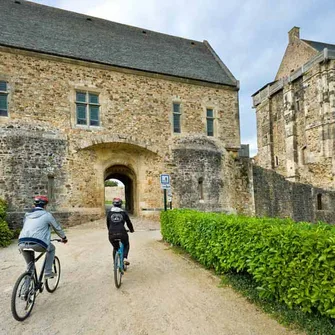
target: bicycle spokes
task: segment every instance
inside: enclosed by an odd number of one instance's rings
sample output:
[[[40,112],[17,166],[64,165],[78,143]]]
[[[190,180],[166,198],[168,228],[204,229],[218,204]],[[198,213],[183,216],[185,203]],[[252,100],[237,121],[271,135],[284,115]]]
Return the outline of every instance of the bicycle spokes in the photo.
[[[11,307],[14,318],[19,321],[22,321],[28,317],[33,307],[35,301],[36,293],[35,286],[35,282],[30,273],[25,273],[20,276],[15,285],[12,295]]]
[[[115,285],[118,289],[121,285],[121,280],[123,272],[121,258],[120,259],[120,254],[118,251],[115,255],[114,262],[114,279]]]
[[[52,293],[56,290],[59,283],[61,270],[60,263],[60,262],[57,256],[55,256],[53,264],[52,270],[55,274],[55,276],[51,278],[46,279],[45,283],[46,289],[48,292]]]

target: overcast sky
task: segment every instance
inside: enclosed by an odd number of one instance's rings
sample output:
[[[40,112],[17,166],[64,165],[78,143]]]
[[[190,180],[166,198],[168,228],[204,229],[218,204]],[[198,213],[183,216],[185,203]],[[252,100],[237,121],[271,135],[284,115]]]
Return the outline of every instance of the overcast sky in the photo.
[[[73,11],[159,32],[200,41],[207,40],[214,49],[221,59],[240,82],[240,103],[241,137],[242,143],[250,144],[251,155],[256,154],[256,126],[255,111],[252,107],[251,95],[264,85],[274,79],[288,42],[287,32],[294,26],[300,27],[300,37],[304,39],[330,43],[335,44],[335,0],[236,0],[232,1],[218,0],[96,0],[35,0],[34,2]]]

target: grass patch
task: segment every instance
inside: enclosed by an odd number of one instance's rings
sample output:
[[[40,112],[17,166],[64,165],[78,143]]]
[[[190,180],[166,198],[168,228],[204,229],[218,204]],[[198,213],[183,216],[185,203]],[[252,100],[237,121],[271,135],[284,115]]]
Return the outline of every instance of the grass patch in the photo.
[[[270,301],[260,298],[258,294],[257,285],[250,274],[229,272],[221,276],[221,282],[220,287],[231,287],[237,292],[243,295],[250,302],[256,305],[264,312],[269,315],[283,325],[292,329],[303,331],[308,335],[335,335],[335,320],[321,315],[316,312],[309,314],[303,312],[297,308],[293,309],[289,309],[284,303],[274,301]],[[172,250],[176,254],[185,256],[194,262],[203,267],[198,261],[193,258],[182,248],[178,246],[174,246],[162,241],[168,245],[168,249]]]
[[[321,315],[316,312],[308,314],[303,312],[299,308],[290,309],[283,303],[265,300],[259,297],[257,287],[257,285],[250,275],[245,273],[237,273],[232,272],[224,274],[222,281],[222,286],[229,286],[244,296],[251,302],[261,308],[265,313],[269,314],[280,323],[286,326],[304,331],[308,335],[335,335],[335,327],[331,319]]]

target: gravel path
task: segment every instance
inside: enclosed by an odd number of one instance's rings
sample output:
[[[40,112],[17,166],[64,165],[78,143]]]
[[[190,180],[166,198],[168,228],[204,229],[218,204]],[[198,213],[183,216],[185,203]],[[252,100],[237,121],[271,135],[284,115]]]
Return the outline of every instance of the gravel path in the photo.
[[[177,335],[270,335],[299,334],[286,329],[229,288],[219,288],[219,279],[206,270],[172,251],[161,239],[157,223],[134,219],[135,234],[130,234],[131,247],[130,256],[131,265],[125,275],[120,289],[115,289],[112,271],[112,249],[108,241],[104,221],[98,221],[67,229],[69,243],[65,245],[57,244],[57,253],[61,260],[62,270],[61,282],[55,293],[50,294],[45,291],[37,297],[31,316],[25,321],[21,323],[14,320],[10,311],[10,301],[13,284],[25,267],[23,258],[18,252],[15,244],[0,250],[0,334],[27,334],[31,335],[76,334],[154,335],[166,334]]]

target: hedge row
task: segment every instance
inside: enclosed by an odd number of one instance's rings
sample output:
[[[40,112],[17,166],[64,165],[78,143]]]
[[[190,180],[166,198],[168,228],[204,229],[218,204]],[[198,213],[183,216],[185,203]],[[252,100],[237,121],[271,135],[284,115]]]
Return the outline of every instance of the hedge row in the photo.
[[[205,266],[213,268],[218,272],[237,271],[245,271],[251,274],[257,283],[260,296],[267,299],[272,299],[285,302],[289,307],[298,306],[306,313],[316,309],[323,315],[335,317],[335,227],[324,224],[296,223],[291,220],[246,217],[231,215],[198,212],[193,210],[172,210],[161,213],[161,227],[164,240],[183,248]]]
[[[0,247],[4,247],[10,244],[11,243],[11,239],[13,236],[13,234],[9,228],[7,223],[5,220],[6,213],[7,207],[6,202],[0,198]]]

